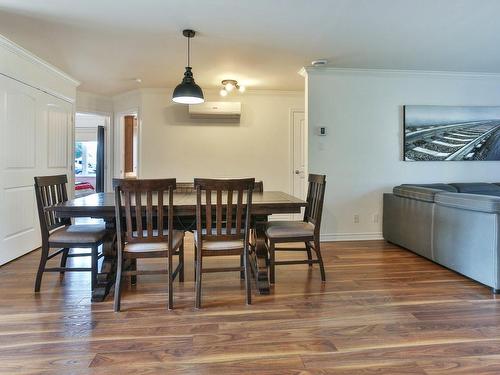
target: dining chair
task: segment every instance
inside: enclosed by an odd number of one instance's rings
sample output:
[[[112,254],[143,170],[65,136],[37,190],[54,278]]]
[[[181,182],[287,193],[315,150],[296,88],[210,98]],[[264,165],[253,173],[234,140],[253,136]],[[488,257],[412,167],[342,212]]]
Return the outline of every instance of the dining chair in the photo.
[[[173,281],[179,274],[179,281],[184,282],[184,232],[173,229],[174,214],[173,193],[176,187],[176,179],[114,179],[113,183],[115,194],[115,208],[117,235],[117,268],[114,301],[114,312],[120,312],[122,276],[130,276],[168,273],[168,309],[173,309]],[[167,268],[158,270],[137,270],[136,266],[126,270],[123,269],[127,260],[134,262],[142,258],[167,258]],[[178,256],[178,265],[173,271],[173,256]],[[165,194],[167,194],[168,203],[164,205]]]
[[[244,271],[246,298],[246,303],[251,305],[250,267],[249,260],[249,243],[252,197],[255,180],[254,178],[238,179],[202,179],[198,178],[193,181],[196,189],[196,229],[194,233],[196,268],[196,289],[195,308],[201,308],[202,279],[202,273]],[[243,265],[236,267],[221,267],[203,268],[203,257],[228,256],[243,256]],[[214,198],[215,204],[211,203]]]
[[[320,229],[325,190],[326,182],[326,175],[309,174],[308,183],[307,204],[302,221],[272,221],[267,223],[265,228],[266,244],[269,252],[270,262],[270,282],[275,284],[275,265],[308,264],[310,268],[314,264],[319,264],[322,282],[326,281],[324,266],[321,254],[320,245]],[[276,261],[275,256],[275,251],[306,251],[307,255],[307,260],[290,260]],[[305,248],[281,247],[275,246],[281,243],[304,243]],[[312,259],[312,250],[316,255],[316,259]]]
[[[108,234],[104,224],[91,224],[71,225],[71,218],[58,218],[52,211],[47,210],[50,206],[64,202],[68,200],[66,175],[55,175],[51,176],[34,177],[34,187],[42,239],[41,256],[35,283],[34,291],[39,293],[44,272],[59,272],[62,278],[66,271],[91,272],[91,289],[93,290],[97,283],[98,261],[102,255],[98,251],[99,246],[103,244]],[[75,257],[91,257],[91,267],[66,267],[67,259]],[[48,261],[61,254],[60,267],[46,267]],[[89,248],[91,252],[81,253],[74,253],[70,250],[75,248]],[[51,253],[51,249],[58,249]]]

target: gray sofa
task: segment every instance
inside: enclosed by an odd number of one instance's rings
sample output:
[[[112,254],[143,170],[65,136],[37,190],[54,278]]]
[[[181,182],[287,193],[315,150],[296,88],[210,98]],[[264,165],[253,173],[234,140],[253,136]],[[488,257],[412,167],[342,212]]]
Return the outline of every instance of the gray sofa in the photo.
[[[454,183],[444,184],[402,185],[393,188],[393,193],[384,193],[383,208],[383,235],[386,240],[403,247],[492,288],[495,293],[500,292],[500,273],[499,269],[500,259],[500,229],[499,225],[500,205],[500,184],[480,183]]]

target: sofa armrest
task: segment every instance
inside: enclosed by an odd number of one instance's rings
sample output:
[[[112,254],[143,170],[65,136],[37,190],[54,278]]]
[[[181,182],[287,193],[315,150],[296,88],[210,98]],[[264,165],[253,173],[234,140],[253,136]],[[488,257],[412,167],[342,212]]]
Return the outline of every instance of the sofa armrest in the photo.
[[[393,188],[393,194],[397,196],[407,198],[414,199],[427,202],[434,202],[436,194],[443,192],[443,190],[431,188],[409,185],[401,185]]]
[[[474,194],[456,193],[440,192],[434,197],[434,202],[439,205],[456,208],[473,211],[477,211],[489,213],[500,213],[500,197]]]

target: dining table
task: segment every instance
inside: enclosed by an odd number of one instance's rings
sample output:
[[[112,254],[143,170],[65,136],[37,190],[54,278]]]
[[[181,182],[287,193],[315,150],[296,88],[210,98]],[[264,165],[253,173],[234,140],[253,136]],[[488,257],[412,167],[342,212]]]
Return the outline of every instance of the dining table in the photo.
[[[252,216],[251,225],[255,232],[255,244],[251,247],[250,258],[252,273],[259,294],[270,294],[269,271],[269,258],[267,248],[265,244],[265,224],[269,219],[270,215],[283,214],[299,214],[302,208],[307,206],[306,201],[280,191],[266,191],[262,192],[254,192],[252,199]],[[115,229],[115,196],[113,192],[96,193],[82,197],[76,198],[48,207],[47,210],[53,212],[57,217],[66,218],[94,218],[104,220],[107,229],[113,233]],[[103,259],[99,268],[96,287],[92,291],[92,302],[99,302],[104,300],[114,284],[117,260],[116,251],[116,236],[110,236],[110,239],[103,244]],[[196,228],[196,192],[174,192],[173,200],[174,204],[174,228],[179,230],[192,231]]]

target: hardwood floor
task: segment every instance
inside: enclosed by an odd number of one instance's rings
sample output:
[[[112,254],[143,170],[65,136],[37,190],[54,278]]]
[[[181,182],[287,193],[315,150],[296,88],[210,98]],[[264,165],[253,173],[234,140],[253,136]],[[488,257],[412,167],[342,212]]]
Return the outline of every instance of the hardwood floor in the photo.
[[[239,279],[239,273],[204,275],[203,310],[195,311],[191,239],[186,248],[188,263],[185,284],[175,283],[175,311],[166,311],[166,276],[160,275],[139,277],[137,287],[124,287],[121,313],[112,313],[112,295],[103,303],[90,303],[90,274],[69,273],[61,283],[57,274],[45,274],[40,295],[32,293],[39,253],[35,252],[0,268],[1,301],[0,310],[0,374],[11,374],[265,374],[500,374],[500,306],[489,289],[400,248],[380,241],[326,243],[322,244],[328,283],[321,285],[319,268],[308,269],[305,265],[277,267],[276,284],[269,296],[254,295],[252,306],[244,305],[244,284]],[[73,262],[87,262],[74,257]],[[148,261],[146,268],[156,265]]]

